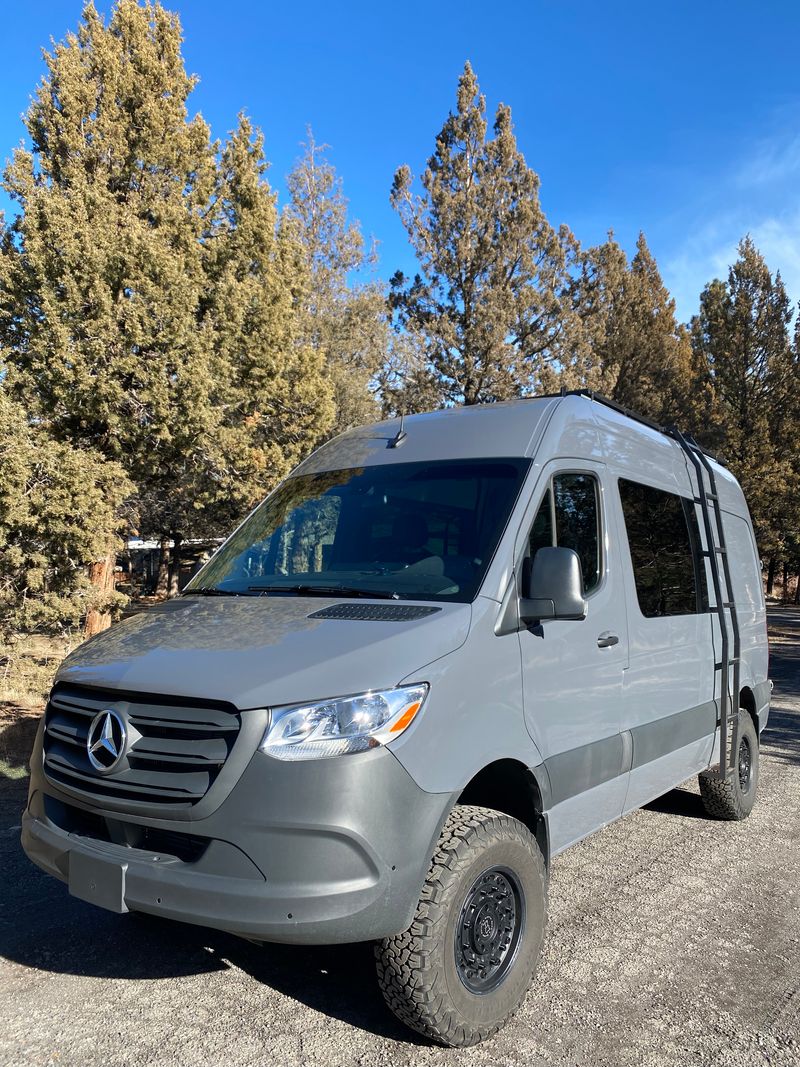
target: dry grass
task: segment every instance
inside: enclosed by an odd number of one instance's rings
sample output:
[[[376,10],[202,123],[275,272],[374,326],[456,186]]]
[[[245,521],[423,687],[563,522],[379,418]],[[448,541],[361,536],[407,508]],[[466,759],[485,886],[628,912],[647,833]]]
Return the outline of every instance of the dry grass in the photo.
[[[79,643],[80,637],[49,637],[38,635],[20,635],[0,651],[0,705],[12,705],[24,709],[40,709],[44,704],[55,673],[62,660]]]
[[[78,642],[79,637],[56,638],[37,635],[20,635],[0,649],[0,778],[19,778],[27,775],[27,764],[37,724],[55,673],[60,663]]]

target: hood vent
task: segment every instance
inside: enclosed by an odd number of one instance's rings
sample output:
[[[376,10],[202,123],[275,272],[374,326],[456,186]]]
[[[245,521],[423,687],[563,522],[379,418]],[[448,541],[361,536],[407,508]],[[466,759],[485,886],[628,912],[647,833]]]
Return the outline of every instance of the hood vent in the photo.
[[[438,607],[430,607],[414,605],[385,604],[342,603],[330,606],[317,611],[307,617],[311,619],[333,619],[357,621],[377,621],[400,622],[411,621],[423,618],[443,610]]]

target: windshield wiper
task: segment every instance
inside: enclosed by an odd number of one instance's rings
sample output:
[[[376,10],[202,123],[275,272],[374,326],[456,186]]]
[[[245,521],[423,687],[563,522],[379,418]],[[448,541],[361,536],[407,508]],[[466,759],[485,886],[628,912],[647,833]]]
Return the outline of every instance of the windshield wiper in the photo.
[[[368,590],[346,586],[332,586],[307,584],[287,585],[248,585],[248,591],[263,593],[283,593],[301,596],[316,596],[362,598],[399,599],[397,592]]]
[[[194,595],[211,596],[234,596],[246,595],[246,593],[212,587],[201,587],[189,590],[185,590],[182,594],[184,596]]]

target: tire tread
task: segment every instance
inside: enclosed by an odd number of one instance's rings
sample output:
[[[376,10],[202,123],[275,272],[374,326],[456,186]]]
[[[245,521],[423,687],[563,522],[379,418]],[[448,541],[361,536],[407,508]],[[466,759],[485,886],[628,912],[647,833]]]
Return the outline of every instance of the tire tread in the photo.
[[[706,812],[714,818],[725,821],[740,821],[747,817],[752,809],[753,803],[747,805],[744,801],[736,780],[722,778],[717,769],[699,773],[700,793]],[[759,752],[758,737],[749,714],[745,709],[739,711],[738,736],[741,737],[744,730],[751,734],[751,745],[752,757],[756,762],[756,772],[752,786],[754,794],[757,788],[758,778],[758,756]]]
[[[442,988],[441,973],[429,965],[438,945],[440,931],[447,923],[446,884],[474,859],[473,847],[482,839],[517,838],[523,833],[539,867],[543,885],[546,880],[543,858],[534,838],[522,823],[498,811],[473,805],[457,805],[447,819],[437,844],[414,918],[406,931],[375,944],[375,954],[379,985],[389,1008],[400,1021],[434,1042],[447,1046],[464,1047],[486,1039],[498,1031],[518,1005],[514,1006],[505,1018],[492,1025],[467,1029],[453,1011],[446,990]]]

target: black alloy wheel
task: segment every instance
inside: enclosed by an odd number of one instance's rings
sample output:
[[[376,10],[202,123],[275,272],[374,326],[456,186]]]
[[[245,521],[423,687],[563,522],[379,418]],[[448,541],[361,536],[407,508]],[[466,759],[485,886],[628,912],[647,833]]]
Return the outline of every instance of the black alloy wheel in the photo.
[[[468,892],[456,927],[455,945],[456,965],[459,977],[469,992],[480,995],[490,992],[499,986],[513,964],[525,923],[525,901],[523,891],[514,873],[507,868],[493,867],[482,873]]]
[[[376,963],[380,985],[389,1008],[401,1021],[434,1042],[453,1047],[468,1047],[493,1035],[519,1007],[530,984],[539,954],[546,920],[547,873],[542,852],[527,826],[505,813],[476,805],[459,804],[453,808],[441,831],[415,913],[409,928],[376,944]]]
[[[730,753],[730,762],[722,776],[716,767],[699,774],[700,792],[705,809],[710,816],[717,819],[739,821],[750,815],[756,799],[759,781],[759,737],[754,719],[746,709],[740,709],[737,724],[737,743]]]
[[[752,752],[749,739],[745,734],[740,739],[739,743],[738,762],[738,771],[740,787],[742,794],[747,794],[750,789],[752,781]]]

